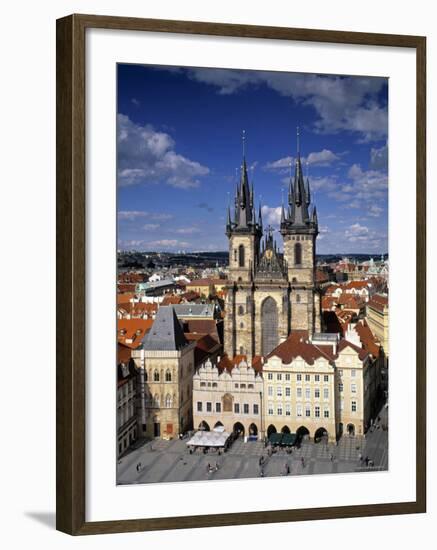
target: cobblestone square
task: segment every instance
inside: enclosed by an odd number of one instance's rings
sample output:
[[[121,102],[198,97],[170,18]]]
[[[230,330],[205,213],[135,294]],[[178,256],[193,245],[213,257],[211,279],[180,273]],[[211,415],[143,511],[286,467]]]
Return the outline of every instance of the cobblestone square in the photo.
[[[301,475],[347,473],[371,471],[388,469],[388,432],[381,428],[387,417],[387,408],[382,408],[381,421],[363,437],[356,437],[345,435],[336,443],[304,441],[299,448],[293,448],[291,453],[279,448],[269,457],[268,449],[262,441],[252,441],[236,440],[226,453],[209,452],[205,454],[199,450],[190,455],[185,440],[176,439],[171,441],[157,440],[142,443],[119,460],[117,468],[118,484],[126,484],[234,479],[253,478],[261,477],[260,459],[264,456],[263,477],[284,476],[289,468],[289,475]],[[367,467],[364,460],[367,457],[370,461]],[[214,470],[210,473],[209,466]]]

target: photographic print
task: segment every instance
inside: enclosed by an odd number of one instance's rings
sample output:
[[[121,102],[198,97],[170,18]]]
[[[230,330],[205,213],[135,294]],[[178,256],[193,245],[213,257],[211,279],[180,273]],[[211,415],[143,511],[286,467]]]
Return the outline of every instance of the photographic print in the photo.
[[[117,332],[116,399],[117,415],[116,468],[119,485],[352,473],[365,476],[368,471],[388,470],[389,257],[388,245],[388,79],[364,76],[330,75],[210,68],[117,64],[117,78]]]

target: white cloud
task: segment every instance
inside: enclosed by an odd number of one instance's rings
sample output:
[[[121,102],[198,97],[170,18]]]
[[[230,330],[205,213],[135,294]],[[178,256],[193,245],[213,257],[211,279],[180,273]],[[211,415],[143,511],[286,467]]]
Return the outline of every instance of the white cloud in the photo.
[[[163,249],[174,248],[178,247],[181,248],[185,248],[191,245],[187,242],[185,241],[181,241],[174,239],[161,239],[163,240],[150,241],[146,243],[145,244],[150,247],[154,247]]]
[[[354,223],[345,233],[346,237],[359,237],[366,236],[369,234],[369,230],[367,226],[363,226],[358,223]]]
[[[175,143],[169,134],[157,131],[150,125],[142,126],[133,122],[125,115],[119,114],[117,118],[118,172],[118,184],[124,186],[148,183],[148,184],[165,183],[174,187],[185,188],[198,187],[200,183],[199,178],[210,173],[208,168],[177,153],[174,149]]]
[[[124,220],[133,221],[139,218],[145,217],[147,216],[147,212],[141,211],[120,211],[119,210],[118,215],[119,220]]]
[[[180,228],[175,230],[176,233],[181,234],[193,234],[198,233],[200,232],[199,228],[195,227],[188,227],[184,228]]]
[[[262,206],[261,212],[262,211],[263,222],[269,224],[275,225],[279,225],[280,224],[281,214],[281,206],[275,207],[270,207],[266,205]]]
[[[331,151],[324,148],[322,151],[316,152],[312,152],[306,157],[301,157],[302,164],[325,166],[328,166],[340,158],[340,157]],[[296,161],[295,157],[287,156],[275,161],[267,163],[264,167],[265,170],[277,171],[281,173],[290,172],[290,166],[294,165]]]
[[[382,212],[383,212],[383,208],[380,207],[376,205],[371,205],[369,208],[368,212],[369,216],[374,217],[379,217]]]
[[[387,144],[379,148],[371,148],[370,157],[370,168],[377,170],[387,170],[388,164],[388,148]]]
[[[294,102],[313,107],[319,117],[315,124],[315,130],[322,133],[335,133],[342,130],[352,131],[358,133],[362,141],[367,141],[384,138],[387,134],[387,109],[385,105],[378,104],[378,95],[387,80],[381,78],[329,76],[324,75],[283,73],[256,71],[244,71],[225,69],[188,69],[188,76],[197,81],[212,85],[218,88],[218,93],[223,95],[235,93],[250,86],[267,86],[283,96],[292,98]]]
[[[336,154],[329,150],[325,149],[319,152],[311,152],[305,160],[309,165],[321,165],[326,166],[339,159],[340,158]]]
[[[134,97],[134,98],[131,99],[132,104],[133,104],[137,107],[141,105],[139,104],[141,104],[139,100]]]
[[[147,218],[154,221],[165,221],[173,218],[173,215],[166,213],[153,212],[141,211],[119,211],[118,216],[119,220],[128,221],[134,221],[138,219]]]
[[[160,227],[160,225],[158,224],[146,224],[141,228],[144,230],[149,231],[153,231]]]
[[[263,167],[268,170],[277,171],[281,172],[290,171],[290,166],[294,164],[295,160],[294,161],[294,157],[288,156],[269,163],[268,163]]]

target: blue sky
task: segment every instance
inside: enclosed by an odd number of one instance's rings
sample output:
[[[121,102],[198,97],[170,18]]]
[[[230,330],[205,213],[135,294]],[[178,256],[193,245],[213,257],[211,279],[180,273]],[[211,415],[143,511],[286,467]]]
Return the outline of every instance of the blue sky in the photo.
[[[313,200],[317,206],[320,230],[317,245],[317,253],[368,253],[376,255],[387,252],[387,213],[388,181],[387,174],[388,84],[386,79],[378,78],[217,69],[145,66],[120,64],[118,68],[117,143],[118,225],[119,249],[169,251],[226,250],[228,246],[225,230],[226,210],[229,199],[233,201],[238,172],[242,161],[242,130],[246,132],[246,159],[254,182],[256,202],[262,201],[264,223],[278,227],[282,197],[286,200],[290,168],[296,156],[296,127],[300,126],[300,149],[310,181]]]

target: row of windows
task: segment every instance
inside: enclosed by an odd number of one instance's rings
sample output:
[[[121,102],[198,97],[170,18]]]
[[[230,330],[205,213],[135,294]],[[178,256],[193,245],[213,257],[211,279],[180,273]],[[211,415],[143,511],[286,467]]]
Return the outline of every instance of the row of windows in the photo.
[[[284,395],[282,386],[276,386],[276,396],[281,397]],[[296,387],[296,398],[302,398],[303,391],[303,387]],[[314,388],[314,397],[318,400],[321,396],[321,388]],[[310,400],[311,396],[311,388],[307,387],[305,389],[305,398]],[[329,388],[323,388],[323,399],[329,399]],[[285,397],[291,397],[291,387],[286,386],[285,389]],[[274,392],[273,386],[268,386],[268,396],[273,396]]]
[[[159,395],[157,394],[156,393],[154,397],[150,396],[150,397],[146,399],[146,406],[153,407],[159,407],[160,405],[161,400]],[[173,402],[173,398],[169,395],[167,395],[163,401],[165,407],[169,408],[172,407]],[[183,394],[181,391],[181,403],[183,400]]]
[[[159,370],[155,369],[153,372],[152,377],[152,381],[155,382],[160,382],[162,377],[162,381],[169,382],[173,381],[172,380],[172,373],[169,368],[165,371],[164,375]],[[144,378],[146,382],[148,379],[147,371],[144,371]],[[184,368],[182,364],[181,367],[181,377],[183,376]],[[187,368],[191,371],[192,367],[191,363]]]
[[[307,235],[300,235],[302,236],[296,235],[298,236],[293,236],[292,235],[291,240],[302,241],[307,240],[311,240],[312,238],[311,236]]]
[[[355,376],[356,378],[356,369],[352,369],[348,372],[350,372],[350,376],[354,378]],[[341,376],[343,376],[343,370],[341,369],[338,370],[338,375]]]
[[[356,393],[357,391],[357,384],[353,383],[350,385],[350,389],[351,393]],[[344,391],[344,387],[343,383],[339,383],[338,386],[338,390],[340,393]]]
[[[351,412],[357,412],[357,401],[353,400],[351,402],[351,408],[350,406]],[[344,401],[342,398],[340,401],[340,410],[344,410]]]
[[[237,390],[238,388],[243,389],[254,389],[254,384],[250,383],[246,385],[245,383],[235,383],[234,386]],[[209,382],[207,383],[203,381],[201,382],[200,383],[200,387],[211,387],[215,388],[219,385],[215,382]]]
[[[244,414],[250,414],[250,405],[246,403],[243,404],[242,408],[240,408],[240,403],[234,403],[234,413],[239,415],[241,411]],[[212,412],[213,410],[213,402],[205,402],[205,412]],[[221,413],[222,409],[221,402],[216,402],[214,408],[215,413]],[[253,404],[252,408],[252,412],[255,416],[259,414],[259,404]],[[204,403],[198,400],[197,405],[197,412],[203,412],[203,407]]]
[[[321,375],[317,374],[313,375],[305,374],[303,379],[307,382],[311,382],[311,376],[314,376],[314,381],[318,383],[321,379]],[[281,381],[284,375],[285,381],[291,381],[291,374],[286,372],[283,376],[283,373],[276,373],[276,380]],[[267,372],[267,380],[273,380],[274,376],[272,372]],[[300,374],[296,374],[296,381],[298,382],[302,381],[302,374],[298,373]],[[329,382],[329,375],[323,375],[323,382]]]
[[[304,407],[299,403],[296,407],[296,417],[308,417],[321,418],[322,410],[320,406],[315,406],[312,412],[311,406],[307,405]],[[285,404],[285,408],[281,405],[277,405],[276,410],[276,415],[281,416],[283,415],[285,409],[285,416],[291,416],[291,404]],[[267,415],[275,415],[273,403],[268,404]],[[323,418],[330,418],[330,411],[328,407],[323,408]]]

